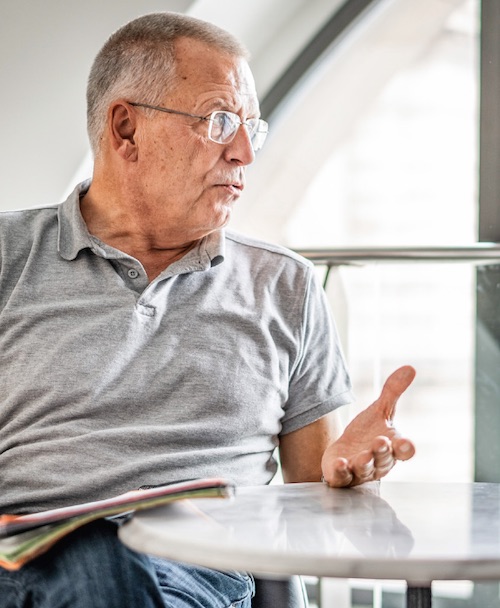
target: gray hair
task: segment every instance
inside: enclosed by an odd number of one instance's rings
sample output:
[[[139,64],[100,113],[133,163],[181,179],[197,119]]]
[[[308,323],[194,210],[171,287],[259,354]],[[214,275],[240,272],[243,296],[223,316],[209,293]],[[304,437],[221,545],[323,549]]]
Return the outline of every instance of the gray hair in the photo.
[[[169,12],[147,14],[126,24],[112,34],[95,58],[89,76],[87,90],[87,126],[90,143],[94,155],[99,155],[100,143],[105,127],[108,107],[112,101],[121,97],[134,99],[139,96],[139,101],[146,101],[151,104],[159,104],[176,77],[175,41],[182,37],[192,38],[205,43],[231,55],[248,59],[248,51],[232,34],[210,23],[185,15]]]

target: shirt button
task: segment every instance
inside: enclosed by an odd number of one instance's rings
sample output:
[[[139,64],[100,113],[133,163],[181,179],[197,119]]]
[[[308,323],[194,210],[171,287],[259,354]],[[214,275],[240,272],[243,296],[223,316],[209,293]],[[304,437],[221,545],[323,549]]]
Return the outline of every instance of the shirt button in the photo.
[[[127,273],[128,275],[131,279],[135,279],[139,276],[139,272],[136,269],[130,268]]]

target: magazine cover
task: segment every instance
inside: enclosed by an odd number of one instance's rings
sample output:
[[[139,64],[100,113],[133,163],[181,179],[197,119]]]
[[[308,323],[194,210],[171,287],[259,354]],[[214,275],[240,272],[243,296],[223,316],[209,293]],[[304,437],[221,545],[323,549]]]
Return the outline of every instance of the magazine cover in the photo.
[[[135,490],[110,498],[26,515],[14,515],[6,514],[0,515],[0,566],[9,570],[16,570],[35,557],[45,552],[61,538],[81,526],[100,518],[131,515],[136,511],[163,505],[176,500],[198,498],[220,497],[229,498],[235,493],[233,485],[222,479],[200,479],[195,480]]]

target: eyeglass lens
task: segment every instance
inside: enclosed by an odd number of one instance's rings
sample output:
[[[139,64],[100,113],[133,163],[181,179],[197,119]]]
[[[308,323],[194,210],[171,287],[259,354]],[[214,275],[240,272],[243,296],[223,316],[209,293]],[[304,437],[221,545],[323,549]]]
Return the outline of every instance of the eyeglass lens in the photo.
[[[237,115],[230,112],[222,111],[216,111],[211,114],[209,121],[209,138],[218,143],[227,143],[232,140],[241,124],[243,124],[247,127],[254,151],[260,150],[266,138],[268,128],[266,122],[259,119],[250,119],[242,123]]]

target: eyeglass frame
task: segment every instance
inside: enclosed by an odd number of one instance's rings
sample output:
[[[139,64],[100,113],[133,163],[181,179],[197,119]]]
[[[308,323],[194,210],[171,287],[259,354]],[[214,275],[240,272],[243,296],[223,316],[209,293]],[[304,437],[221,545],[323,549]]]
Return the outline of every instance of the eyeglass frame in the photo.
[[[251,131],[251,124],[246,121],[241,121],[238,115],[230,111],[220,110],[216,110],[205,116],[203,116],[163,107],[139,102],[135,102],[127,101],[131,106],[149,109],[177,115],[185,116],[209,122],[208,135],[208,139],[213,142],[223,145],[230,143],[235,138],[240,126],[244,125],[248,128],[253,151],[256,152],[262,148],[268,133],[268,123],[261,118],[251,119],[256,121],[256,126],[254,132]],[[234,131],[230,138],[225,141],[220,141],[212,137],[212,127],[215,121],[213,117],[217,114],[225,114],[230,116],[238,126]],[[254,147],[253,139],[259,132],[261,135],[262,141],[258,147]],[[259,130],[263,127],[266,130]]]

